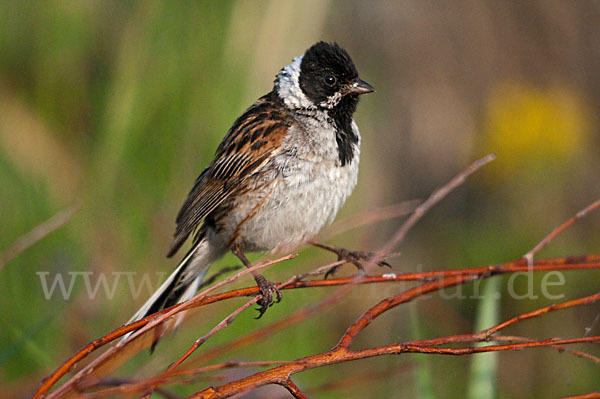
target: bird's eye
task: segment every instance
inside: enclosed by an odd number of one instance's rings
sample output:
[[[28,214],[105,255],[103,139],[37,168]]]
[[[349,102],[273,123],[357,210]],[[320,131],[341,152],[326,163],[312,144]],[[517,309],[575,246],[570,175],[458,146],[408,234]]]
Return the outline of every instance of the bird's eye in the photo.
[[[330,86],[333,86],[336,82],[336,78],[334,77],[335,76],[329,75],[325,77],[325,83]]]

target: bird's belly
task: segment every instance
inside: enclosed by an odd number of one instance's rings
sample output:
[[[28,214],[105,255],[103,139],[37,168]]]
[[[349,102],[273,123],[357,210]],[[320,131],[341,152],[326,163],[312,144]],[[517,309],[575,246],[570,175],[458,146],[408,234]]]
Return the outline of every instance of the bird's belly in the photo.
[[[248,217],[237,226],[234,241],[244,251],[273,250],[286,249],[315,235],[326,225],[331,223],[356,184],[358,171],[358,159],[354,162],[343,167],[324,166],[313,162],[304,164],[299,161],[297,165],[280,174],[264,191],[262,198],[247,198],[246,204],[253,204],[254,216],[249,208],[246,213]]]

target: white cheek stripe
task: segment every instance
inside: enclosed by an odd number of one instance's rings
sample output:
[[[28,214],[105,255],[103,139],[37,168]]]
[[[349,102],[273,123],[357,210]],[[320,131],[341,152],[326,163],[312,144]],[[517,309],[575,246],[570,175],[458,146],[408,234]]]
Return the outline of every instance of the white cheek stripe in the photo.
[[[320,106],[328,109],[332,109],[338,104],[342,97],[341,93],[337,91],[334,95],[327,97],[327,100],[322,102],[319,104]]]
[[[314,108],[314,106],[301,90],[299,83],[300,67],[302,59],[302,56],[294,58],[295,59],[291,63],[283,68],[276,77],[275,86],[277,93],[287,106],[291,108]]]

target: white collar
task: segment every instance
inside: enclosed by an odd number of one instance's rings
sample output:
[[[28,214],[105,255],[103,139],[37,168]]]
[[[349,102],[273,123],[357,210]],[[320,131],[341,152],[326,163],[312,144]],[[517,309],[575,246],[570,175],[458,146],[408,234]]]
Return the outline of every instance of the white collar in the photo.
[[[289,108],[298,108],[311,109],[315,108],[314,104],[308,99],[302,90],[299,83],[300,69],[303,56],[299,56],[294,58],[292,62],[281,70],[277,76],[275,82],[275,88],[279,96]]]

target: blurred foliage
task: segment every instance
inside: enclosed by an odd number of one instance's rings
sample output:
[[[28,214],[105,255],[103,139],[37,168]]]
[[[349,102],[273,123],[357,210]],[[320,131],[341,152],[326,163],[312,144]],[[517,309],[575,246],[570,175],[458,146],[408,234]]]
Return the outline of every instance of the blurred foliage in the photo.
[[[552,161],[564,168],[564,161],[572,161],[581,154],[581,150],[587,146],[590,138],[590,112],[576,94],[561,90],[543,90],[533,87],[525,87],[513,84],[498,89],[491,96],[488,107],[487,126],[484,134],[487,140],[483,147],[484,151],[498,151],[502,153],[495,171],[505,179],[509,179],[529,164],[536,163],[540,165],[533,170],[547,168],[548,163]]]
[[[600,196],[598,114],[600,106],[600,7],[596,1],[463,2],[403,1],[298,1],[139,2],[52,0],[44,2],[1,1],[0,7],[0,250],[64,207],[80,201],[82,209],[67,226],[45,238],[0,270],[0,396],[28,397],[39,382],[77,348],[126,321],[149,293],[145,290],[135,299],[122,279],[111,299],[100,292],[91,299],[80,276],[67,300],[56,294],[46,301],[38,272],[49,272],[49,281],[60,272],[68,284],[71,272],[91,272],[92,286],[102,273],[137,272],[135,283],[147,272],[154,285],[177,261],[164,259],[179,205],[232,122],[253,100],[270,90],[276,72],[318,39],[337,41],[349,50],[364,78],[377,88],[376,94],[363,100],[356,117],[363,136],[360,184],[339,217],[426,195],[484,152],[498,152],[498,160],[473,178],[428,215],[410,235],[394,265],[396,272],[501,262],[518,258],[558,224]],[[543,350],[499,355],[498,397],[544,397],[595,390],[596,364]],[[330,347],[354,318],[389,291],[359,288],[344,304],[238,354],[240,359],[289,359]],[[417,305],[422,338],[474,330],[478,300],[431,297]],[[123,376],[160,370],[231,308],[224,307],[203,312],[159,346],[153,358],[144,352],[123,367]],[[212,346],[276,319],[327,294],[326,290],[290,293],[258,322],[249,311],[214,339]],[[593,306],[515,328],[513,334],[580,336],[598,314]],[[428,364],[438,397],[464,397],[470,359],[431,357]],[[555,242],[543,256],[598,252],[599,215],[591,215]],[[418,392],[413,371],[347,392],[324,393],[318,397],[412,397]],[[399,309],[368,330],[360,345],[384,344],[411,335],[409,309]],[[299,375],[298,386],[313,386],[364,367],[387,369],[407,365],[410,356],[369,360]],[[394,220],[336,237],[332,242],[359,249],[376,249],[399,224]],[[266,272],[274,280],[331,260],[331,256],[310,248],[283,269]],[[568,274],[562,292],[569,298],[598,290],[598,274]],[[535,278],[538,300],[515,300],[505,295],[500,302],[500,319],[550,302],[539,294],[540,275]],[[233,264],[230,255],[214,266]],[[519,281],[516,291],[527,290],[526,282]]]

